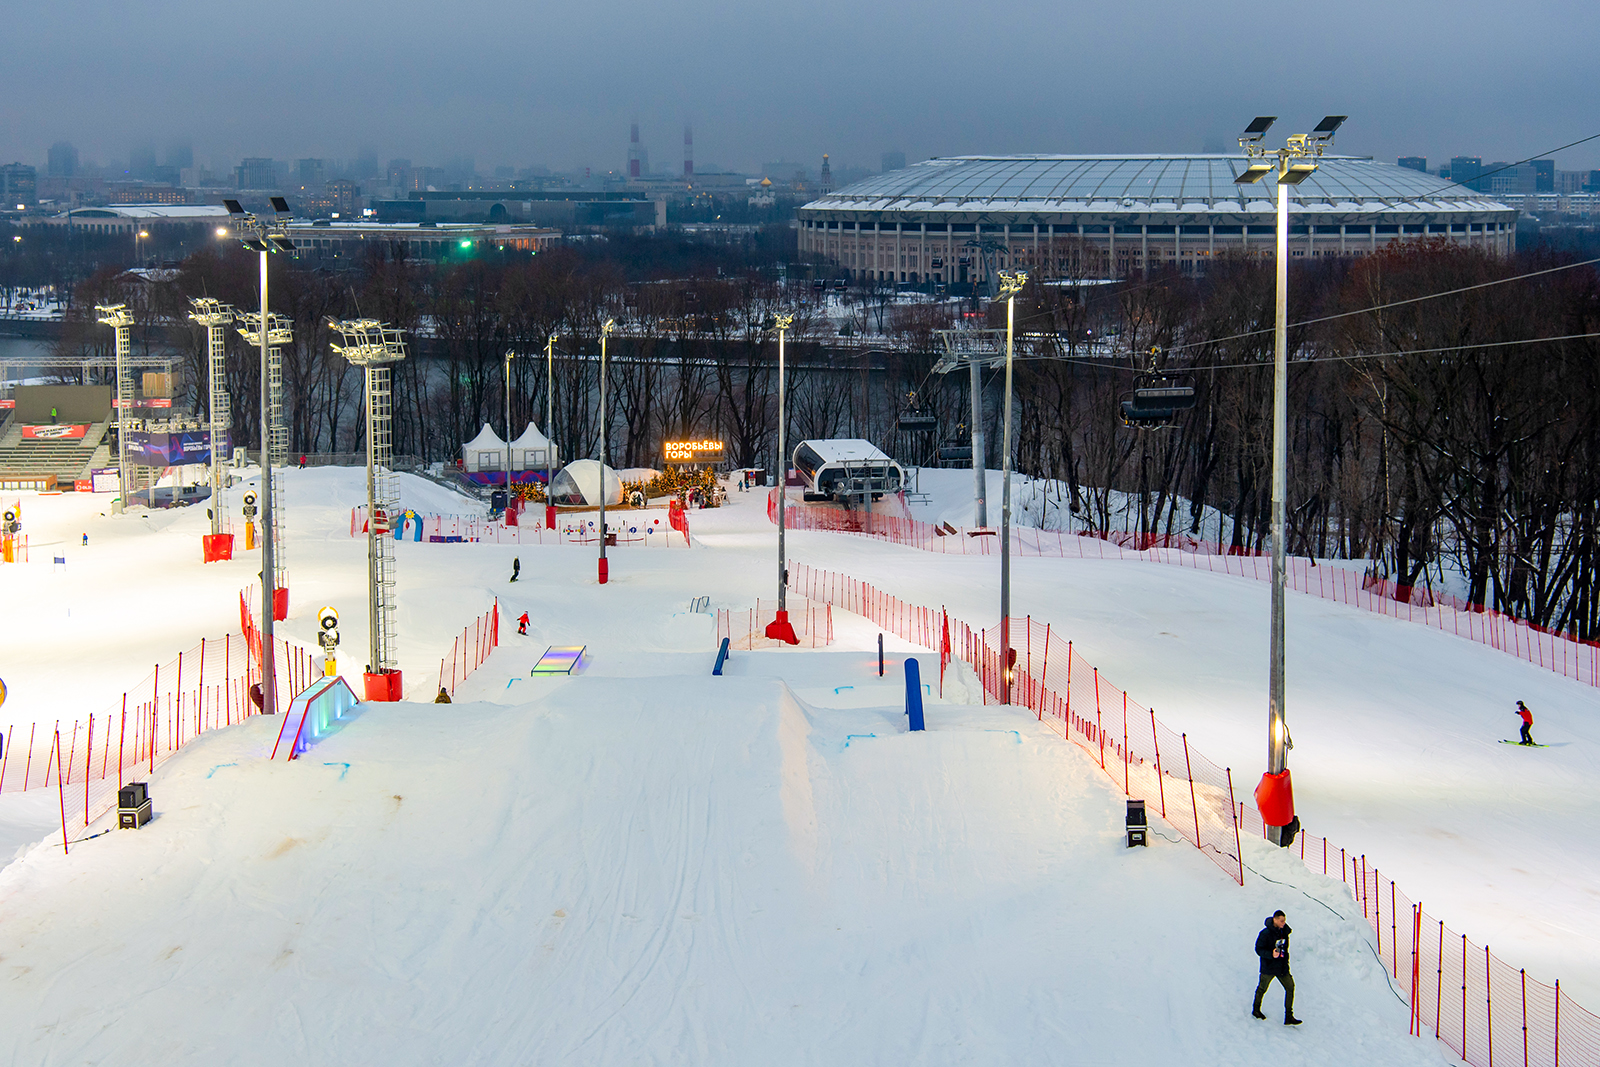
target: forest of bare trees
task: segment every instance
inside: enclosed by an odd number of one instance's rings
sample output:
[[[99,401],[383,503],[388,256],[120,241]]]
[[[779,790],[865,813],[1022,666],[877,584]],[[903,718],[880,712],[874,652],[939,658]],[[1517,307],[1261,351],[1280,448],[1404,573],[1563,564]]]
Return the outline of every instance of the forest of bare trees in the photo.
[[[619,324],[608,345],[609,460],[620,466],[650,466],[673,436],[721,436],[734,464],[773,467],[776,430],[776,311],[797,313],[789,343],[791,436],[864,436],[895,453],[895,418],[912,403],[939,417],[945,439],[965,432],[970,401],[965,374],[931,374],[942,345],[938,332],[965,323],[959,303],[904,303],[882,290],[853,292],[827,309],[809,285],[787,285],[774,257],[745,249],[703,250],[645,269],[624,251],[568,247],[517,260],[430,264],[377,260],[339,273],[274,262],[273,308],[296,322],[285,373],[292,451],[351,450],[362,428],[359,377],[328,349],[328,318],[362,315],[399,325],[413,341],[412,357],[396,370],[396,451],[449,462],[485,422],[504,433],[503,355],[512,350],[512,433],[555,403],[553,435],[569,456],[596,454],[599,331],[608,319]],[[1471,600],[1589,638],[1600,637],[1600,347],[1600,274],[1542,251],[1501,258],[1440,242],[1403,244],[1367,257],[1296,262],[1291,272],[1289,546],[1293,553],[1364,560],[1405,586],[1461,575]],[[1015,444],[1019,472],[1058,481],[1074,528],[1107,529],[1113,521],[1113,494],[1136,493],[1144,533],[1184,533],[1260,549],[1268,532],[1273,281],[1271,260],[1222,258],[1203,277],[1163,272],[1110,285],[1030,284],[1018,299]],[[211,295],[245,309],[255,306],[256,260],[229,249],[194,254],[169,282],[139,281],[108,271],[79,285],[77,306],[124,299],[149,326],[140,343],[173,345],[182,353],[195,406],[204,402],[202,332],[181,328],[189,295]],[[1199,402],[1169,429],[1142,432],[1121,424],[1118,400],[1151,370],[1192,379]],[[256,439],[256,359],[240,346],[229,365],[236,437]],[[109,348],[109,333],[81,315],[58,344],[67,351]],[[986,372],[989,465],[998,466],[998,371]],[[556,334],[553,383],[543,353]],[[1001,307],[976,324],[1003,325]]]

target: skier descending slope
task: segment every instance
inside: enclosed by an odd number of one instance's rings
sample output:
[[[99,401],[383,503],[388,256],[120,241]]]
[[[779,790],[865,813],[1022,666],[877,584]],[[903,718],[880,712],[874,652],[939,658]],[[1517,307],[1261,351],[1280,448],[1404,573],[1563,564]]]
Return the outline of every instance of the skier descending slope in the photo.
[[[1520,745],[1535,745],[1531,735],[1531,727],[1533,720],[1532,714],[1523,701],[1517,700],[1518,713],[1522,720]]]
[[[1266,1019],[1261,1010],[1262,999],[1275,977],[1284,988],[1284,1025],[1300,1025],[1302,1021],[1293,1015],[1294,984],[1289,965],[1289,939],[1292,929],[1287,925],[1285,913],[1280,910],[1266,920],[1256,940],[1255,951],[1260,959],[1260,977],[1255,995],[1252,1013],[1255,1018]]]

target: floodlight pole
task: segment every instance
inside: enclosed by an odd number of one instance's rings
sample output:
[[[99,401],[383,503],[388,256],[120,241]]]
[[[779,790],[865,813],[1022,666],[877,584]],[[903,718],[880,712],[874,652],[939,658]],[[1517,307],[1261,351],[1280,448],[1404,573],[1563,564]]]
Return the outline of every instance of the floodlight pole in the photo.
[[[1271,508],[1270,516],[1272,555],[1268,744],[1267,775],[1281,775],[1287,768],[1287,752],[1292,746],[1286,723],[1286,642],[1285,603],[1286,581],[1287,377],[1288,189],[1315,172],[1316,163],[1294,162],[1322,156],[1345,117],[1329,116],[1310,134],[1289,136],[1283,149],[1266,149],[1260,143],[1274,119],[1269,117],[1256,118],[1239,142],[1249,159],[1266,161],[1254,163],[1234,180],[1239,184],[1252,183],[1273,172],[1276,179],[1276,243]],[[1267,837],[1275,844],[1286,844],[1284,826],[1267,825]]]
[[[555,529],[555,510],[551,494],[553,483],[554,442],[553,435],[553,347],[558,335],[552,333],[547,341],[547,418],[545,430],[546,444],[546,472],[547,476],[545,485],[546,505],[546,529]]]
[[[777,562],[777,609],[775,621],[766,628],[766,636],[793,645],[798,645],[798,638],[788,617],[786,598],[787,576],[785,533],[786,529],[786,491],[788,460],[786,452],[786,381],[785,350],[786,332],[793,324],[794,314],[779,314],[774,317],[773,324],[778,334],[778,406],[777,507],[778,545]]]
[[[263,593],[261,624],[263,646],[261,655],[263,711],[271,715],[277,711],[276,698],[274,623],[276,610],[275,541],[273,530],[270,381],[269,376],[269,315],[268,250],[260,251],[260,307],[261,313],[260,348],[260,424],[261,501],[263,560],[261,576]]]
[[[981,370],[980,361],[971,358],[968,362],[970,375],[972,429],[971,434],[972,465],[974,478],[975,506],[975,525],[980,528],[987,526],[986,494],[986,436],[984,432]]]
[[[505,484],[507,496],[507,507],[510,508],[511,472],[512,459],[511,446],[511,382],[510,371],[511,363],[515,351],[508,349],[504,355],[505,379],[505,425],[506,429],[505,448]]]
[[[607,489],[605,483],[606,462],[608,450],[608,440],[606,418],[607,337],[617,324],[609,319],[602,325],[601,344],[599,400],[600,406],[599,532],[598,584],[608,584],[608,562],[606,554],[606,503]]]
[[[1001,704],[1010,704],[1013,675],[1010,633],[1010,576],[1011,464],[1014,328],[1014,302],[1016,293],[1026,284],[1026,272],[999,272],[1001,293],[1007,298],[1007,337],[1005,371],[1002,454],[1000,643],[1001,647]]]
[[[134,321],[125,304],[96,306],[97,322],[114,328],[116,361],[116,428],[118,443],[119,499],[117,503],[121,509],[126,510],[132,478],[127,453],[127,436],[130,420],[129,414],[132,404],[132,387],[127,365],[130,359],[131,346],[129,329]]]

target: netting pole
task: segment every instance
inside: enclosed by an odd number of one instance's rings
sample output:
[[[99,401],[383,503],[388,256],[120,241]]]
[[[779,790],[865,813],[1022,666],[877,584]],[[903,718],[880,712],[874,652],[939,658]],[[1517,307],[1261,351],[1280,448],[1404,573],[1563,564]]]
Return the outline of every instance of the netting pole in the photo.
[[[1411,1012],[1411,1036],[1420,1036],[1420,1007],[1418,993],[1420,962],[1420,902],[1413,905],[1413,918],[1412,927],[1413,939],[1410,1006]]]
[[[1048,657],[1051,633],[1051,625],[1047,623],[1042,664],[1041,668],[1038,702],[1039,718],[1042,722],[1042,713],[1045,699],[1044,694],[1047,683]]]
[[[1442,985],[1443,941],[1444,923],[1440,919],[1439,924],[1436,989],[1435,1032],[1436,1040],[1440,1036],[1442,1008]]]
[[[1391,878],[1391,958],[1392,962],[1391,971],[1398,979],[1397,932],[1397,921],[1396,886]]]
[[[1486,1025],[1489,1067],[1493,1066],[1492,1015],[1492,990],[1490,982],[1490,967],[1491,963],[1489,946],[1485,945],[1486,1011]]]
[[[1150,708],[1150,712],[1155,758],[1155,763],[1158,785],[1158,795],[1160,799],[1161,813],[1164,819],[1166,815],[1164,800],[1164,778],[1161,766],[1159,747],[1159,739],[1154,709]],[[1230,810],[1233,806],[1230,771],[1229,775],[1230,787]]]
[[[1467,939],[1465,934],[1462,934],[1462,983],[1461,987],[1462,995],[1462,1033],[1460,1049],[1461,1054],[1464,1059],[1466,1052],[1467,989]]]
[[[1093,667],[1097,724],[1097,738],[1100,755],[1100,764],[1103,771],[1105,766],[1104,757],[1104,745],[1098,676],[1098,667]]]
[[[1554,1067],[1560,1067],[1560,1027],[1561,1019],[1560,1012],[1561,994],[1559,978],[1555,980],[1555,1013],[1554,1036]]]
[[[1243,876],[1244,870],[1242,859],[1242,845],[1239,827],[1239,814],[1243,806],[1235,807],[1233,786],[1231,778],[1231,768],[1224,768],[1228,783],[1230,803],[1229,802],[1230,816],[1234,822],[1236,845],[1236,858],[1239,864],[1238,883],[1242,886],[1244,882]]]
[[[1528,1067],[1528,1047],[1527,1024],[1526,993],[1526,970],[1521,968],[1520,973],[1522,1028],[1522,1039],[1524,1067]]]
[[[122,699],[121,720],[119,728],[119,740],[118,785],[122,785],[121,778],[125,766],[124,753],[124,746],[126,734],[127,712],[127,696],[124,692]]]
[[[1194,818],[1195,838],[1196,847],[1199,847],[1200,838],[1198,820],[1198,810],[1192,773],[1192,766],[1187,743],[1186,732],[1182,736],[1185,758],[1186,768],[1191,794],[1191,805]]]
[[[64,804],[64,787],[62,783],[61,776],[59,743],[60,739],[60,732],[58,728],[54,735],[53,755],[56,765],[56,774],[58,786],[58,798],[60,807],[64,854],[69,854]]]
[[[1068,653],[1068,663],[1066,683],[1065,704],[1066,717],[1070,726],[1072,718],[1072,712],[1070,700],[1070,688],[1073,658],[1073,642],[1069,638]]]
[[[92,770],[92,745],[94,716],[89,716],[86,746],[86,761],[84,781],[84,813],[85,829],[87,829],[89,821],[89,783]]]
[[[1124,762],[1124,788],[1125,796],[1131,796],[1130,783],[1130,755],[1128,743],[1127,714],[1127,693],[1123,690],[1123,740],[1122,751]]]

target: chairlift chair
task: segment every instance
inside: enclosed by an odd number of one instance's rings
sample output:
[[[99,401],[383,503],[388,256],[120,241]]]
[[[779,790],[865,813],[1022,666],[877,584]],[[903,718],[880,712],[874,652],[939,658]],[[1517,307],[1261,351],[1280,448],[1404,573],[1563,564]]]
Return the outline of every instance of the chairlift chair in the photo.
[[[1150,430],[1169,428],[1175,423],[1179,413],[1193,408],[1197,402],[1193,380],[1169,375],[1140,374],[1136,380],[1135,388],[1121,399],[1120,407],[1123,424],[1134,428]]]

